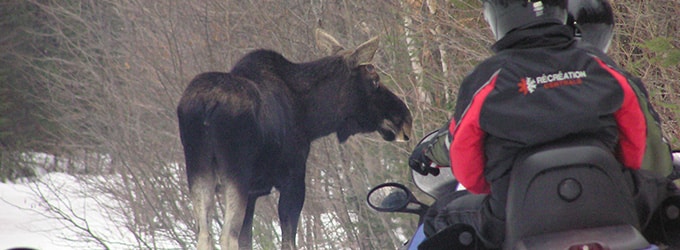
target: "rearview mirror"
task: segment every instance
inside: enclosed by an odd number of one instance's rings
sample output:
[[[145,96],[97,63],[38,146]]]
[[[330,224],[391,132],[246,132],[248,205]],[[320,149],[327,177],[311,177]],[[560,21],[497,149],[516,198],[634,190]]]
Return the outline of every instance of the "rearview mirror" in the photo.
[[[419,202],[409,189],[404,185],[397,183],[385,183],[380,185],[379,185],[370,190],[367,196],[367,203],[374,210],[382,212],[403,212],[421,215],[430,207]]]
[[[371,190],[367,196],[367,199],[369,206],[378,211],[385,212],[392,212],[397,211],[404,208],[408,205],[410,199],[409,194],[409,190],[404,186],[400,184],[396,183],[386,183],[376,187]]]

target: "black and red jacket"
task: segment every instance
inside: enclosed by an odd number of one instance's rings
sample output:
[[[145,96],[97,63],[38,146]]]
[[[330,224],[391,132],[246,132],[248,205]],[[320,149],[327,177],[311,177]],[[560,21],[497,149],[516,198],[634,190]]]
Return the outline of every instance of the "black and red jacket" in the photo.
[[[461,83],[454,114],[449,126],[450,138],[449,156],[453,173],[463,186],[473,193],[487,193],[491,192],[489,183],[507,174],[515,157],[521,150],[571,135],[588,134],[599,138],[614,150],[622,163],[628,168],[639,169],[644,157],[647,125],[636,95],[624,74],[606,62],[612,62],[604,53],[579,45],[573,37],[571,28],[555,23],[511,32],[493,46],[496,55],[482,62]]]

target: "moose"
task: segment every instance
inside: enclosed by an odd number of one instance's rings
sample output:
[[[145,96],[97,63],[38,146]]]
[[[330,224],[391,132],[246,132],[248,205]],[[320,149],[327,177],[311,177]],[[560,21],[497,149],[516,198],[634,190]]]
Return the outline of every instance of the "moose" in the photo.
[[[270,194],[273,187],[279,191],[278,212],[282,236],[281,249],[295,249],[295,240],[299,217],[304,203],[306,162],[313,140],[335,133],[341,144],[352,135],[377,131],[385,141],[407,141],[411,132],[412,116],[404,102],[382,84],[372,61],[379,44],[377,36],[352,49],[346,49],[333,37],[319,28],[315,32],[318,47],[327,51],[328,56],[309,62],[293,63],[274,51],[261,49],[248,53],[234,65],[230,72],[208,72],[199,74],[189,83],[180,100],[177,109],[180,137],[184,150],[187,176],[193,210],[198,228],[197,249],[213,249],[214,245],[211,230],[211,216],[215,210],[216,197],[221,197],[224,207],[223,222],[219,242],[222,250],[252,249],[252,224],[256,198]]]

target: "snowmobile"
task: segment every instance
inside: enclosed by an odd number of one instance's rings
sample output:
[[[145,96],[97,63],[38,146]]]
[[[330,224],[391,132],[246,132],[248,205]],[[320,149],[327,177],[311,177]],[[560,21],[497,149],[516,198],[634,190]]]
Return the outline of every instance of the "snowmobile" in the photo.
[[[505,241],[502,249],[522,250],[529,249],[599,250],[632,249],[680,249],[680,199],[676,197],[667,199],[655,212],[649,225],[643,232],[640,228],[640,222],[633,197],[636,191],[634,185],[612,153],[595,143],[584,143],[580,141],[568,141],[548,144],[530,151],[518,157],[511,173],[506,213]],[[476,236],[474,229],[470,226],[452,226],[426,238],[424,232],[424,216],[432,206],[419,201],[408,187],[402,184],[391,182],[372,187],[367,196],[367,203],[373,209],[380,212],[394,212],[411,213],[420,216],[417,232],[399,249],[422,249],[432,241],[444,242],[444,249],[486,249]],[[449,169],[443,169],[439,175],[421,175],[412,170],[411,175],[414,185],[437,202],[462,189]]]

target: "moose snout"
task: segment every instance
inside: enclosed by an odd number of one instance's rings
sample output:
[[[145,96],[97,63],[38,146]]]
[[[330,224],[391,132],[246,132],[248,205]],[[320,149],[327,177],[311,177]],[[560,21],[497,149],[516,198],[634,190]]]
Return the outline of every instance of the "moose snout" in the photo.
[[[391,141],[395,140],[396,141],[407,141],[410,139],[411,127],[411,123],[407,122],[402,123],[401,126],[396,125],[393,121],[387,119],[382,122],[378,131],[380,133],[384,140]]]

